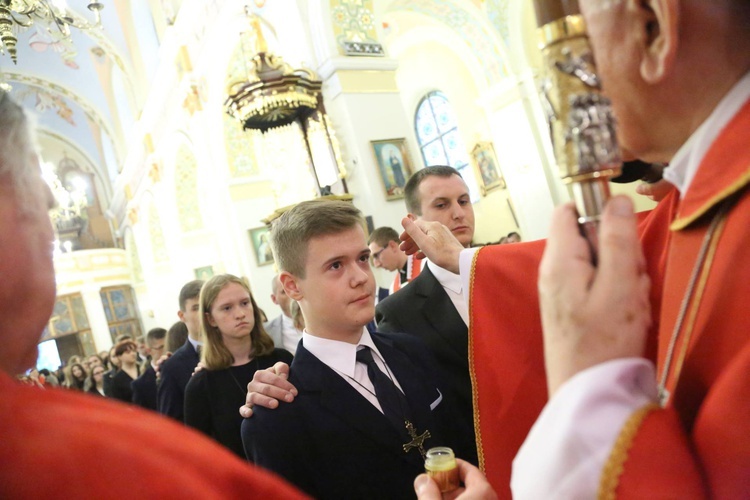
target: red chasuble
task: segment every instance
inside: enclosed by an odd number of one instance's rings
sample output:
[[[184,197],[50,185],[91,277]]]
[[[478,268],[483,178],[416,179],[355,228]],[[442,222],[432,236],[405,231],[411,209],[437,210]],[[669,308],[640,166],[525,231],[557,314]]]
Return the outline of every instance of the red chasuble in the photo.
[[[750,179],[750,102],[746,104],[709,149],[687,194],[681,201],[676,190],[641,219],[639,228],[652,282],[651,301],[654,320],[645,356],[656,362],[660,377],[665,369],[666,355],[692,273],[696,274],[668,370],[667,388],[671,396],[665,408],[638,412],[625,424],[602,474],[599,496],[613,498],[747,498],[750,494],[750,196],[746,190]],[[544,242],[531,243],[485,247],[476,253],[470,285],[470,367],[474,391],[475,425],[480,463],[501,498],[511,498],[509,485],[512,460],[547,400],[537,288],[537,270]],[[708,238],[706,234],[713,220],[716,228]],[[698,259],[705,241],[705,258]]]
[[[65,389],[42,389],[21,384],[0,373],[0,427],[3,433],[0,443],[0,499],[88,498],[95,499],[230,499],[266,499],[271,498],[302,499],[307,497],[277,476],[245,462],[211,439],[168,418],[149,411],[103,398]]]
[[[391,286],[389,292],[390,294],[394,293],[413,280],[420,274],[424,262],[424,258],[417,258],[413,255],[409,255],[407,261],[407,281],[402,285],[400,277],[400,273],[397,273]]]

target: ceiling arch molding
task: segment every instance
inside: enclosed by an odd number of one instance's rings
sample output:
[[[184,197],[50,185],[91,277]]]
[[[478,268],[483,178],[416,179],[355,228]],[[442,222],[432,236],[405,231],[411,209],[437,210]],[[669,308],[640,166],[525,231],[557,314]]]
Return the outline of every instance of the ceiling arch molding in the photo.
[[[456,33],[478,60],[482,61],[484,70],[484,78],[489,86],[511,76],[511,69],[506,55],[507,49],[501,35],[492,26],[484,15],[470,3],[463,1],[459,2],[450,0],[396,0],[389,5],[384,13],[384,20],[390,16],[402,13],[413,13],[421,15],[446,26]]]
[[[86,115],[88,119],[100,127],[109,137],[113,144],[118,145],[120,141],[117,141],[111,125],[103,116],[103,114],[98,110],[86,99],[71,89],[60,85],[37,77],[15,72],[3,72],[5,80],[11,84],[14,82],[23,83],[29,86],[36,87],[42,90],[54,93],[71,100],[81,108]],[[121,151],[118,146],[117,151],[118,159],[122,158]]]

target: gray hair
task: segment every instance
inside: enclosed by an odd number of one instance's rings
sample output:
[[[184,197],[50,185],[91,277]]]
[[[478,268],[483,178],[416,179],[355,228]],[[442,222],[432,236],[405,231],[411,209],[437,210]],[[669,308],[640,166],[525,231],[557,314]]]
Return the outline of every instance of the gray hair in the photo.
[[[36,164],[36,144],[31,121],[22,108],[4,91],[0,91],[0,153],[0,179],[3,183],[10,182],[14,189],[16,195],[23,199],[29,195],[33,185],[32,169]]]

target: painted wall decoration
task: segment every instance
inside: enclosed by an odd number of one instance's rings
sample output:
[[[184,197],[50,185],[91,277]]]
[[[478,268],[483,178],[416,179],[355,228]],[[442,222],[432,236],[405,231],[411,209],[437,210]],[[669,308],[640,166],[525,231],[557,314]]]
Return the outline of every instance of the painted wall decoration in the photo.
[[[18,92],[18,99],[24,99],[31,96],[35,101],[34,106],[35,111],[41,114],[51,110],[58,116],[72,126],[76,126],[73,116],[73,111],[64,98],[40,88],[29,87]]]
[[[130,268],[133,274],[134,282],[139,283],[144,281],[144,277],[135,239],[131,230],[128,228],[125,234],[125,247],[129,260]]]
[[[260,172],[255,149],[255,132],[251,131],[244,131],[241,124],[236,120],[225,113],[222,113],[222,117],[224,129],[225,146],[230,174],[231,178],[241,178],[258,176]]]
[[[154,261],[158,263],[167,262],[169,258],[166,246],[165,238],[163,234],[161,220],[158,212],[155,206],[153,204],[149,211],[148,226],[151,242]]]
[[[407,11],[422,14],[440,21],[455,31],[463,40],[482,63],[487,81],[494,83],[510,75],[506,59],[498,39],[493,37],[493,33],[482,24],[479,17],[471,15],[451,0],[396,0],[388,7],[387,12]]]
[[[197,172],[198,167],[196,158],[187,146],[181,145],[177,152],[175,160],[175,172],[176,194],[179,221],[181,230],[184,232],[194,231],[203,228],[203,220],[198,202],[199,198]]]
[[[75,59],[78,54],[71,39],[63,35],[59,28],[48,22],[47,26],[36,26],[35,32],[29,37],[28,42],[30,48],[37,52],[44,52],[48,50],[60,56],[67,67],[76,70],[80,67]]]
[[[485,0],[484,4],[487,15],[490,22],[495,29],[500,35],[505,43],[506,47],[510,47],[510,31],[509,22],[510,0]]]
[[[372,0],[331,0],[330,3],[334,35],[341,50],[348,55],[383,55],[383,49],[377,39],[373,12]]]

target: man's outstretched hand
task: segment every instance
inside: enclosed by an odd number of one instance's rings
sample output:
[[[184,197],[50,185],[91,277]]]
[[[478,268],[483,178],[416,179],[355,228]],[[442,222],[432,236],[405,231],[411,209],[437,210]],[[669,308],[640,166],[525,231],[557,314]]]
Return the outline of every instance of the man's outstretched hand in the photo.
[[[278,362],[273,366],[264,370],[259,370],[255,372],[253,379],[248,385],[248,393],[246,397],[246,404],[240,407],[239,411],[242,417],[247,418],[251,417],[253,413],[253,406],[258,405],[266,408],[273,409],[278,407],[279,401],[292,402],[298,393],[296,388],[287,380],[289,375],[289,365],[282,362]]]
[[[431,222],[420,220],[413,220],[410,216],[401,220],[405,231],[401,236],[402,242],[400,246],[401,250],[410,255],[415,254],[419,257],[425,256],[432,262],[438,266],[457,274],[459,273],[459,255],[464,248],[447,227],[438,222]]]

